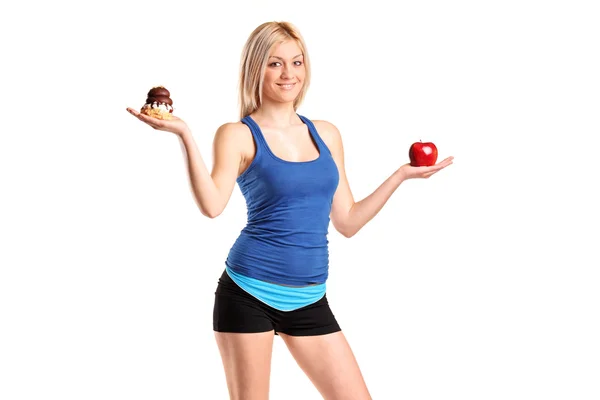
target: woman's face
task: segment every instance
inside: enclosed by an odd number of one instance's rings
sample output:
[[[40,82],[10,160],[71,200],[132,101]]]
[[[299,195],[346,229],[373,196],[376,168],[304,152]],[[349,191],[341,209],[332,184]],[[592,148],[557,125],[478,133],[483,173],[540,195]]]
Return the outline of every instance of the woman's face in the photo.
[[[290,40],[274,45],[271,51],[264,74],[263,93],[263,99],[267,99],[277,102],[293,102],[301,91],[305,76],[305,69],[302,51],[294,40]]]

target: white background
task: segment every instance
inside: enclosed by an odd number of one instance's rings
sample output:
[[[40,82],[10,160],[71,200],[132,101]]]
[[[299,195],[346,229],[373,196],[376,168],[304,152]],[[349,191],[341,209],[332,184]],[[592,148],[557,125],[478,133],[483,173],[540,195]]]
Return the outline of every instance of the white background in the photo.
[[[374,399],[512,399],[600,399],[600,283],[597,144],[600,98],[599,14],[588,1],[447,1],[393,2],[225,1],[212,4],[145,1],[131,2],[9,2],[2,10],[0,177],[0,399],[34,399],[228,399],[225,380],[211,325],[214,293],[228,251],[246,221],[246,205],[237,185],[226,211],[213,221],[201,215],[193,201],[178,137],[146,126],[124,110],[141,106],[150,87],[163,84],[171,91],[177,115],[188,122],[209,169],[213,134],[220,124],[237,120],[238,65],[243,44],[254,27],[268,20],[288,20],[304,34],[313,64],[313,82],[300,113],[312,119],[328,119],[342,131],[349,179],[356,202],[367,196],[408,159],[408,146],[419,139],[437,143],[441,159],[453,155],[455,163],[430,179],[403,183],[376,217],[349,240],[330,227],[329,302],[354,351]],[[274,346],[271,399],[320,399],[317,392],[277,336]]]

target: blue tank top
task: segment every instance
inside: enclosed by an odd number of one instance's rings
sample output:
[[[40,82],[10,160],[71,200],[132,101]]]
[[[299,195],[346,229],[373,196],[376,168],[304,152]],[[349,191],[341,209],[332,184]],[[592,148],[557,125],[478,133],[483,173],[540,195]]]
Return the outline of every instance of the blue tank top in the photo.
[[[231,248],[226,260],[226,266],[236,274],[275,284],[295,286],[303,286],[325,283],[328,277],[329,255],[327,238],[332,201],[339,182],[339,173],[330,151],[317,132],[313,122],[303,116],[297,115],[306,125],[319,150],[319,156],[312,161],[294,162],[281,159],[272,153],[258,125],[249,115],[240,120],[249,127],[256,145],[256,152],[251,165],[236,179],[247,205],[247,223]]]

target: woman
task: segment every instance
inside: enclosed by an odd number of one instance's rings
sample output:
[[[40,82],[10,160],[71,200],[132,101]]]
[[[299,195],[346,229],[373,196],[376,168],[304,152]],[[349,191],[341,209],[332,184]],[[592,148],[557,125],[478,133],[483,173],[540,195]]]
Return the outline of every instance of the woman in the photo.
[[[310,84],[310,62],[303,38],[294,26],[285,22],[268,22],[257,27],[248,38],[242,54],[240,77],[240,121],[221,125],[215,134],[212,173],[208,172],[188,126],[179,117],[169,121],[150,118],[128,107],[128,111],[153,128],[178,134],[186,149],[189,174],[194,196],[203,215],[213,219],[222,213],[237,182],[246,199],[249,221],[229,252],[215,295],[213,326],[224,368],[231,399],[268,399],[271,358],[274,334],[281,337],[298,363],[325,399],[371,399],[370,395],[351,349],[327,302],[325,286],[328,275],[328,250],[327,231],[330,220],[338,232],[350,238],[375,216],[402,182],[412,178],[427,178],[452,163],[452,156],[431,167],[400,166],[373,194],[355,203],[345,175],[343,146],[340,134],[334,125],[326,121],[312,121],[296,112]]]

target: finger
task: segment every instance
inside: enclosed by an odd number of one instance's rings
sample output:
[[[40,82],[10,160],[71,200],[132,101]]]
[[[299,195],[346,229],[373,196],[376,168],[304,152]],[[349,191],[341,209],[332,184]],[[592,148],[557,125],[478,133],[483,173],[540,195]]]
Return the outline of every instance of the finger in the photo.
[[[131,108],[127,108],[128,113],[129,112],[140,120],[154,127],[155,121],[157,121],[157,119],[153,118],[141,113],[136,110]]]
[[[131,114],[137,117],[140,113],[136,110],[132,108],[128,107],[125,109]]]
[[[422,175],[429,174],[436,172],[443,168],[445,166],[441,163],[427,167],[423,167]]]
[[[154,121],[159,119],[157,119],[142,113],[132,108],[128,107],[127,110],[129,112],[133,115],[146,122],[147,121]]]
[[[153,125],[154,121],[154,118],[149,117],[144,114],[141,113],[136,110],[131,108],[127,108],[128,113],[129,112],[140,120],[150,125]]]
[[[139,119],[154,127],[155,126],[162,126],[163,122],[163,121],[157,118],[140,113],[137,114],[139,115],[137,115]]]
[[[143,119],[141,120],[150,126],[155,129],[159,129],[160,127],[156,122],[149,120],[145,120]]]
[[[142,114],[138,114],[137,117],[138,119],[151,127],[155,129],[159,129],[158,128],[157,124],[153,121],[153,118],[149,117],[146,116]]]
[[[161,126],[164,122],[164,120],[149,115],[143,114],[140,113],[140,114],[145,121],[151,122],[155,124],[161,124]]]
[[[441,162],[430,167],[428,167],[428,170],[424,172],[426,173],[431,172],[436,172],[452,164],[453,162],[453,157],[449,157],[447,158]]]
[[[438,172],[444,168],[452,164],[452,161],[448,161],[447,163],[442,163],[438,164],[430,169],[430,170],[423,173],[423,177],[425,178],[428,178],[434,174]]]
[[[444,166],[448,165],[452,163],[454,158],[453,156],[449,156],[436,165],[444,165]]]

